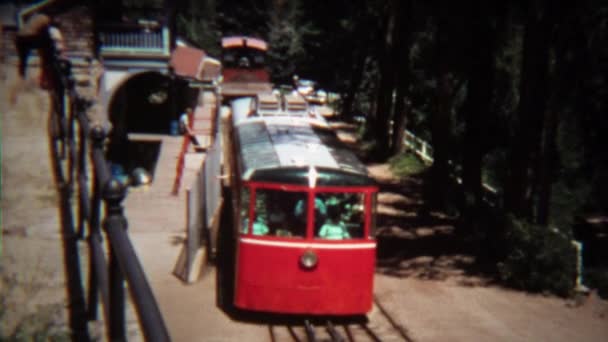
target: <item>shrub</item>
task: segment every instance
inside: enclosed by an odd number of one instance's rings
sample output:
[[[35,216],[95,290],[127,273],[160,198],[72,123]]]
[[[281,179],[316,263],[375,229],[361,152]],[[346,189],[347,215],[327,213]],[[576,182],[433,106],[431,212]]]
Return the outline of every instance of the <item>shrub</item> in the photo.
[[[389,161],[391,169],[395,175],[401,177],[411,175],[419,174],[423,172],[427,167],[416,155],[411,152],[406,152],[392,157]]]
[[[575,283],[576,271],[576,254],[568,236],[544,226],[535,225],[507,215],[504,240],[506,254],[504,259],[497,264],[500,277],[507,284],[517,288],[535,292],[548,292],[563,296],[570,295]]]

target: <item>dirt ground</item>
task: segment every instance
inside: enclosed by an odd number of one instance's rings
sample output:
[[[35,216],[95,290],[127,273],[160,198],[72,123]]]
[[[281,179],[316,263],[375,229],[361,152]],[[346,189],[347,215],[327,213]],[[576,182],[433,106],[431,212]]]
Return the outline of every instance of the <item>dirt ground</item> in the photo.
[[[435,213],[431,224],[420,226],[413,220],[419,200],[416,195],[419,184],[415,179],[396,181],[386,165],[370,165],[370,171],[381,183],[378,238],[379,248],[378,272],[375,281],[375,296],[382,305],[407,332],[413,341],[608,341],[608,304],[592,294],[578,301],[514,291],[497,286],[480,274],[471,271],[472,257],[461,251],[453,239],[453,229],[450,219]],[[0,338],[10,336],[18,327],[42,330],[59,335],[67,332],[67,304],[57,206],[57,194],[51,174],[46,134],[48,99],[46,94],[35,87],[35,79],[29,80],[13,102],[10,97],[15,82],[9,69],[4,69],[0,93],[2,152],[2,186],[1,190],[2,244],[0,267]],[[229,321],[210,303],[195,312],[171,315],[165,318],[171,331],[179,325],[180,334],[172,334],[175,340],[219,341],[224,340],[267,340],[267,330]],[[157,273],[166,280],[156,282],[160,305],[176,310],[178,298],[163,297],[162,293],[177,285],[159,264],[149,272]],[[213,296],[215,282],[207,279],[184,291],[190,296]],[[155,245],[140,238],[135,244],[144,259],[154,257],[155,251],[146,251],[146,246]],[[200,338],[189,338],[188,329],[195,330],[228,332],[222,335],[206,335]],[[154,234],[148,234],[147,239],[154,239]]]
[[[61,243],[58,226],[57,195],[51,175],[47,140],[46,140],[48,97],[46,93],[37,89],[34,75],[17,89],[12,68],[3,65],[1,74],[4,78],[0,86],[0,98],[2,149],[2,179],[1,196],[2,242],[0,295],[1,301],[0,337],[8,337],[18,330],[28,330],[28,321],[37,321],[33,329],[53,330],[60,334],[66,332],[65,297]]]

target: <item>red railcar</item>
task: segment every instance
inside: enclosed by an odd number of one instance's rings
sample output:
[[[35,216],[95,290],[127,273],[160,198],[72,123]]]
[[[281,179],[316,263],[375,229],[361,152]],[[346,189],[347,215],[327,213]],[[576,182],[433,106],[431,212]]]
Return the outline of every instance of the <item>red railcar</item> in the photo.
[[[267,94],[252,98],[241,98],[232,102],[232,116],[224,121],[224,138],[231,179],[232,201],[234,225],[232,234],[235,244],[234,305],[242,309],[267,312],[312,315],[361,315],[371,310],[376,249],[376,243],[373,237],[377,188],[375,183],[367,174],[366,169],[349,149],[342,145],[335,134],[325,122],[280,96]],[[274,97],[277,102],[268,101]]]
[[[242,96],[253,96],[259,92],[268,91],[272,89],[269,73],[266,62],[266,54],[268,47],[266,42],[260,39],[243,36],[232,36],[222,38],[222,54],[221,58],[222,64],[222,85],[221,90],[224,100]]]

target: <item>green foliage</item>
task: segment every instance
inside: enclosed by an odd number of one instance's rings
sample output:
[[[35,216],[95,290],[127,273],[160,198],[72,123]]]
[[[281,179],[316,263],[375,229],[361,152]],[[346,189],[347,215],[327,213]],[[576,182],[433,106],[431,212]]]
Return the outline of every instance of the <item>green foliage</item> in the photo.
[[[215,9],[217,13],[216,19],[222,36],[237,35],[243,35],[262,38],[266,39],[269,18],[268,14],[274,1],[248,1],[224,0],[220,1],[210,0],[205,1],[216,3]],[[188,0],[192,2],[200,0]]]
[[[392,172],[397,176],[402,177],[412,175],[416,175],[423,172],[428,168],[421,159],[413,153],[409,151],[395,156],[390,159],[389,162]]]
[[[551,205],[551,215],[550,219],[552,223],[557,226],[567,226],[571,225],[575,216],[582,214],[583,208],[589,200],[589,195],[592,190],[589,175],[585,170],[587,161],[585,158],[585,149],[582,139],[583,131],[578,121],[572,115],[564,118],[557,132],[557,151],[559,158],[559,163],[555,171],[556,175],[556,180],[553,184],[552,188]]]
[[[305,36],[314,34],[314,29],[307,23],[303,22],[299,1],[293,1],[283,2],[277,1],[271,9],[268,27],[268,36],[269,48],[268,55],[270,64],[271,74],[274,81],[280,84],[287,84],[291,83],[293,75],[297,73],[297,66],[302,63],[306,54],[304,44]]]
[[[598,294],[601,298],[608,299],[608,268],[594,268],[592,269],[586,268],[583,273],[583,281],[584,285],[592,289],[597,289]]]
[[[507,176],[506,173],[507,169],[507,156],[505,148],[498,148],[486,154],[482,162],[482,183],[490,185],[500,193],[502,193],[503,189],[502,185]]]
[[[216,20],[215,2],[211,0],[196,2],[188,2],[185,6],[178,11],[176,19],[176,26],[178,34],[186,38],[205,50],[209,54],[213,56],[220,56],[220,41],[221,35]]]
[[[571,244],[568,236],[547,227],[532,224],[508,215],[505,220],[506,227],[504,239],[505,257],[498,265],[500,278],[507,284],[516,288],[536,292],[548,292],[563,296],[569,295],[574,286],[576,270],[576,259],[575,250]]]
[[[568,179],[561,179],[554,183],[552,188],[551,205],[551,215],[550,220],[553,225],[560,227],[568,227],[573,224],[575,217],[583,214],[583,208],[591,191],[591,186],[588,180],[575,177]]]

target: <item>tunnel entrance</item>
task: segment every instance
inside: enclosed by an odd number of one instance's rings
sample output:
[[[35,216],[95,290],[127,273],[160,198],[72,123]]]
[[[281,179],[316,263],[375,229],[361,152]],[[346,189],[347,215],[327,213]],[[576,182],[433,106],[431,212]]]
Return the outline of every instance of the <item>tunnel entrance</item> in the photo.
[[[108,90],[113,89],[107,103],[108,113],[108,118],[112,125],[107,153],[107,159],[112,163],[113,173],[118,176],[130,174],[135,168],[143,168],[153,176],[164,135],[176,134],[178,114],[184,111],[186,107],[195,105],[199,89],[189,87],[187,82],[173,78],[161,71],[153,70],[134,73],[126,71],[114,71],[114,76],[107,77],[110,85],[118,79],[124,79],[115,88],[108,86]]]
[[[171,92],[171,79],[167,76],[155,71],[151,72],[145,72],[133,75],[118,88],[117,88],[112,97],[109,107],[110,120],[115,130],[122,135],[133,133],[166,134],[170,133],[170,125],[171,121],[174,117]]]
[[[172,95],[172,80],[168,76],[156,71],[150,71],[132,75],[113,91],[108,107],[109,119],[112,125],[107,153],[107,157],[112,165],[112,171],[115,176],[129,175],[136,168],[144,168],[153,178],[162,140],[161,135],[171,134],[171,121],[175,120],[174,99]],[[142,139],[129,139],[133,134],[144,138]]]

